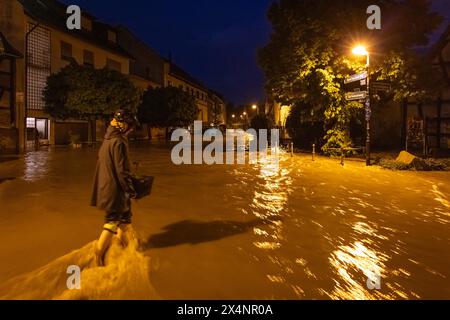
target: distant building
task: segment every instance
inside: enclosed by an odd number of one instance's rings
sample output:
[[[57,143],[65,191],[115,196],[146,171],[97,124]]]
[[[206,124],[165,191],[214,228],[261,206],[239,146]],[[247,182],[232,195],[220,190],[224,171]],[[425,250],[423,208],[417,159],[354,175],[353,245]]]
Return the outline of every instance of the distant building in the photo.
[[[165,60],[154,50],[141,40],[131,31],[125,26],[121,25],[117,27],[119,45],[127,50],[134,58],[130,60],[129,73],[129,77],[136,86],[144,90],[151,88],[164,87],[165,85],[165,71],[164,66]]]
[[[86,121],[60,121],[52,118],[43,112],[44,104],[42,94],[46,84],[47,77],[53,73],[57,72],[72,61],[97,68],[107,67],[118,71],[124,74],[129,74],[129,67],[132,57],[117,44],[117,30],[113,27],[98,21],[93,17],[84,12],[82,18],[82,30],[69,31],[66,26],[66,20],[68,16],[66,12],[67,6],[55,0],[38,1],[34,0],[3,0],[0,4],[0,30],[26,58],[17,62],[16,89],[16,120],[14,125],[18,130],[17,144],[20,150],[25,150],[27,143],[34,143],[35,133],[39,134],[41,142],[52,144],[67,144],[69,140],[69,132],[79,135],[85,142],[90,134],[94,139],[97,132],[90,132],[90,127]]]
[[[170,60],[165,60],[165,75],[164,80],[165,86],[176,87],[186,92],[194,97],[199,110],[198,120],[203,122],[205,126],[209,126],[219,119],[223,124],[226,119],[225,101],[221,95],[209,89],[198,80],[196,79],[187,72]],[[216,108],[220,109],[220,112],[215,112]]]
[[[130,60],[130,78],[136,86],[144,90],[151,88],[166,87],[176,87],[193,96],[199,111],[198,120],[202,121],[205,126],[224,124],[226,121],[226,116],[225,101],[222,95],[210,89],[197,79],[169,59],[163,58],[153,49],[134,34],[126,26],[118,26],[118,41],[119,45],[127,50],[135,59]],[[156,128],[146,128],[142,131],[149,131],[151,137],[165,136],[165,130]],[[143,133],[139,134],[142,138]]]
[[[143,90],[174,85],[195,97],[199,112],[199,119],[207,126],[214,122],[225,122],[225,103],[222,96],[209,89],[178,66],[162,57],[124,26],[115,27],[101,22],[86,12],[82,10],[82,30],[67,30],[66,23],[68,16],[66,12],[67,6],[56,0],[1,0],[0,5],[0,151],[7,148],[10,152],[23,151],[34,144],[38,135],[41,142],[56,145],[69,144],[70,134],[78,135],[83,142],[89,138],[102,140],[105,124],[99,120],[94,131],[88,122],[76,120],[64,121],[53,119],[43,111],[44,103],[42,96],[48,76],[59,71],[72,62],[87,65],[98,69],[106,67],[116,70],[128,76],[135,86]]]

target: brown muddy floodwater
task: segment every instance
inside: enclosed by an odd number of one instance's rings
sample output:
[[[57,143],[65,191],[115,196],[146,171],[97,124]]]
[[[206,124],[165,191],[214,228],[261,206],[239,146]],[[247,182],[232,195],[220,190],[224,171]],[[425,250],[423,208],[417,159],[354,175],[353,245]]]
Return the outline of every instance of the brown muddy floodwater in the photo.
[[[347,162],[343,168],[336,159],[319,158],[314,162],[306,155],[292,157],[283,154],[279,169],[267,164],[237,166],[173,166],[170,161],[170,150],[162,145],[133,147],[132,160],[140,162],[139,173],[156,176],[152,197],[134,204],[134,227],[141,242],[141,250],[148,263],[140,256],[136,266],[127,264],[116,270],[117,275],[139,271],[141,276],[148,271],[149,280],[158,297],[165,299],[450,299],[450,173],[390,172],[377,167],[367,168],[361,162]],[[37,290],[46,283],[38,278],[44,273],[32,272],[46,266],[47,273],[59,276],[66,271],[58,267],[64,260],[55,260],[89,244],[100,234],[104,214],[89,206],[90,187],[96,159],[96,149],[56,149],[28,154],[19,160],[0,163],[0,296],[7,296],[12,284]],[[126,281],[122,295],[108,298],[133,297],[132,293],[141,290],[136,281]],[[104,283],[98,292],[110,290]],[[367,281],[381,285],[379,291]],[[21,298],[20,294],[13,293],[8,298]],[[99,296],[82,296],[85,300]],[[87,251],[80,251],[79,255],[88,255]]]

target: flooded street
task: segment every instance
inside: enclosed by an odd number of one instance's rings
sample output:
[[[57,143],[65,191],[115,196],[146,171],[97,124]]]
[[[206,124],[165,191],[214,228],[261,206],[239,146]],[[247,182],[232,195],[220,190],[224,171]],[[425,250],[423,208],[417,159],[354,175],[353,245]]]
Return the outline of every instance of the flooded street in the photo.
[[[375,167],[366,168],[363,163],[348,161],[343,168],[337,160],[319,158],[313,163],[309,155],[283,156],[278,169],[268,164],[237,166],[175,166],[170,163],[170,151],[166,146],[133,147],[131,160],[140,162],[139,173],[156,177],[152,196],[133,205],[134,226],[143,243],[143,250],[150,259],[150,279],[159,296],[166,299],[450,299],[450,172],[423,173],[415,172],[392,172]],[[18,160],[0,163],[0,294],[3,283],[19,275],[31,272],[95,240],[102,230],[103,213],[88,206],[97,153],[95,149],[57,149],[31,153]],[[380,283],[381,289],[371,291],[369,283]]]

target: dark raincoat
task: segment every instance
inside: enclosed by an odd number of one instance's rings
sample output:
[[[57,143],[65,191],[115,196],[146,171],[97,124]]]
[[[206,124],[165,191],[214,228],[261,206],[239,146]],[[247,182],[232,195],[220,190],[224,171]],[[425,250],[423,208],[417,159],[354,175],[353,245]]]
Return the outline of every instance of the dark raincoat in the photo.
[[[125,213],[131,211],[131,203],[130,198],[135,196],[131,175],[127,139],[121,133],[119,129],[110,126],[107,130],[104,141],[99,151],[98,158],[93,187],[91,205],[109,213]]]

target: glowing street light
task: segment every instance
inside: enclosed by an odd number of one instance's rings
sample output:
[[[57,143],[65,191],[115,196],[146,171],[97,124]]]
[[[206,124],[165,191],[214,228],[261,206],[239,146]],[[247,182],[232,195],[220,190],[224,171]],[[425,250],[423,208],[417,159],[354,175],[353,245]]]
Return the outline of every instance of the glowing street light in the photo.
[[[252,106],[253,111],[254,110],[257,110],[258,106],[256,104]]]
[[[367,125],[366,142],[366,165],[369,166],[371,165],[370,157],[371,151],[370,149],[371,141],[370,131],[371,127],[371,111],[370,88],[370,54],[366,48],[366,47],[362,45],[357,45],[352,51],[354,55],[361,56],[367,56],[366,70],[367,68],[367,79],[366,81],[367,89],[366,110],[366,121]]]
[[[353,54],[358,55],[369,55],[368,51],[366,49],[363,45],[359,45],[357,46],[352,50]]]

